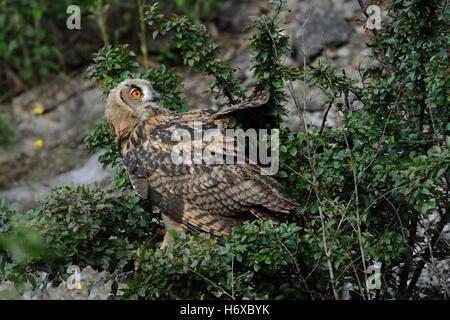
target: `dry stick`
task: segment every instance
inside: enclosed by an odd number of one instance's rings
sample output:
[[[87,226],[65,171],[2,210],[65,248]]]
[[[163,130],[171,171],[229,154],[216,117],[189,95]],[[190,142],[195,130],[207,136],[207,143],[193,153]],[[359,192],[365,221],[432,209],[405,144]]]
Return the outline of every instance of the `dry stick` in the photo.
[[[331,243],[331,247],[333,246],[338,234],[337,235],[337,231],[339,231],[342,223],[344,219],[345,217],[346,219],[346,213],[349,207],[351,202],[353,199],[355,193],[353,191],[351,196],[348,202],[347,203],[346,207],[338,224],[338,226],[336,229],[336,233],[334,237],[332,242]],[[348,220],[348,221],[353,228],[354,228],[350,220]]]
[[[442,14],[444,14],[447,9],[447,7],[449,3],[449,1],[446,1],[442,9]]]
[[[355,194],[355,191],[353,191],[351,196],[348,202],[344,212],[343,212],[337,228],[336,229],[336,233],[331,243],[330,248],[332,248],[333,247],[337,237],[339,231],[344,220],[344,218],[348,221],[354,231],[358,232],[357,231],[353,225],[352,221],[349,219],[347,219],[346,213]],[[356,269],[354,265],[354,261],[350,258],[350,262],[356,278],[360,292],[361,297],[364,299],[364,294],[363,289],[360,283],[359,277]],[[348,248],[347,246],[346,251],[350,257],[351,256],[350,251],[349,253]],[[347,266],[342,273],[341,276],[345,273],[344,272],[349,268]],[[338,280],[340,276],[335,279]]]
[[[232,266],[231,275],[231,286],[233,300],[234,298],[234,253],[232,256],[231,268]]]
[[[307,178],[300,172],[294,169],[288,165],[286,164],[282,164],[282,165],[301,177],[310,184],[312,184],[312,181],[311,181]]]
[[[283,247],[288,253],[291,257],[293,261],[296,268],[298,274],[303,283],[311,298],[311,300],[315,300],[313,295],[308,286],[305,279],[302,274],[299,266],[297,260],[291,252],[280,239],[278,234],[276,234],[278,240]]]
[[[305,281],[309,279],[309,278],[314,272],[320,264],[320,258],[322,257],[322,253],[317,260],[318,260],[318,261],[312,269],[310,273],[305,277]]]
[[[363,90],[364,88],[365,90],[366,86],[364,82],[364,77],[362,76],[361,69],[361,64],[359,64],[358,67],[358,73],[360,77],[362,86],[363,86]]]
[[[357,225],[357,229],[359,245],[362,259],[364,275],[365,280],[367,285],[368,282],[366,264],[363,245],[362,241],[361,228],[361,221],[359,213],[359,204],[358,185],[355,167],[351,150],[348,141],[347,136],[344,128],[343,134],[349,154],[354,183],[355,197],[356,211]],[[370,294],[367,288],[367,300],[371,300]]]
[[[327,108],[323,118],[322,120],[321,127],[319,133],[319,138],[321,138],[323,133],[327,118],[329,112],[335,100],[334,97],[332,101],[331,100]],[[316,146],[316,150],[317,148],[319,146]]]
[[[304,99],[303,108],[303,112],[301,112],[299,107],[300,103],[294,93],[293,87],[291,81],[288,82],[288,88],[296,106],[299,113],[302,117],[302,120],[305,132],[305,138],[307,142],[308,150],[308,156],[307,158],[311,168],[313,179],[312,184],[308,179],[307,181],[313,186],[318,203],[319,212],[321,220],[325,254],[327,258],[327,262],[329,270],[330,276],[330,280],[335,298],[337,300],[339,300],[335,284],[334,275],[330,258],[330,254],[327,247],[325,231],[325,225],[322,211],[320,201],[320,197],[318,192],[317,183],[315,177],[314,171],[314,167],[312,163],[311,158],[315,153],[315,149],[313,155],[310,154],[309,149],[309,144],[306,124],[304,115],[306,112],[306,99]],[[304,33],[302,32],[303,57],[304,71],[304,93],[307,93],[306,86],[306,57],[305,55],[306,51],[304,45]],[[308,20],[309,14],[303,25],[303,30]],[[293,169],[288,166],[292,171]]]
[[[355,184],[356,188],[353,192],[347,205],[346,209],[341,218],[338,226],[337,231],[339,230],[344,218],[346,218],[345,212],[347,211],[352,199],[355,194],[357,194],[357,187]],[[353,264],[353,260],[351,260],[351,262],[358,284],[362,298],[364,299],[364,295],[362,291],[362,287],[360,283],[356,268]],[[361,234],[359,226],[360,226],[360,222],[356,222],[358,223],[358,230],[356,230],[351,221],[352,220],[347,220],[350,224],[354,231],[358,232],[358,237],[360,245],[360,249],[361,247],[361,238],[360,234]],[[366,283],[367,283],[367,274],[365,265],[365,261],[363,261],[364,271]],[[336,239],[336,234],[330,246],[330,248],[332,248]],[[349,109],[348,100],[346,100],[347,106]],[[348,145],[347,143],[347,147],[348,149]],[[348,253],[348,248],[347,251]],[[370,300],[370,295],[369,298]]]
[[[26,86],[20,78],[21,77],[17,76],[15,72],[11,69],[7,67],[5,70],[6,76],[6,77],[11,79],[14,83],[16,87],[15,90],[17,92],[24,90]]]
[[[235,300],[234,296],[230,294],[223,288],[216,283],[198,272],[193,269],[187,266],[188,270],[201,277],[205,280],[209,282],[215,286],[219,289],[223,291],[223,293],[224,293],[228,296],[233,300]]]
[[[400,273],[399,280],[398,294],[403,294],[406,292],[408,279],[410,270],[410,265],[406,262],[405,262],[402,269]],[[411,218],[409,221],[409,231],[408,246],[411,250],[411,253],[415,252],[414,251],[414,247],[417,231],[418,218]],[[416,213],[414,210],[412,214]]]
[[[293,259],[298,274],[310,296],[313,301],[314,297],[307,284],[305,279],[302,274],[297,261],[290,251],[279,238],[277,234],[277,236],[279,241],[285,249],[290,254],[292,259]],[[275,41],[270,32],[270,30],[268,27],[267,22],[264,22],[266,29],[267,30],[272,41],[275,55],[277,59],[278,61],[279,59]],[[279,14],[281,9],[281,5],[278,9],[273,21],[272,20],[272,24],[273,22]],[[293,93],[292,83],[290,81],[290,87],[288,86],[291,92],[292,93]],[[292,94],[295,103],[297,106],[298,101],[296,99],[295,95]],[[286,168],[287,167],[295,172],[296,171],[286,164]],[[301,174],[296,172],[302,176]]]
[[[381,146],[383,142],[382,141],[385,135],[387,127],[388,124],[391,116],[394,109],[394,107],[392,107],[389,113],[384,126],[383,131],[378,143],[378,148],[374,156],[371,161],[363,170],[363,174],[369,169],[377,157],[379,152],[380,152]],[[395,102],[394,104],[396,104]]]
[[[414,271],[413,275],[411,279],[408,287],[407,292],[411,293],[415,286],[418,280],[419,276],[420,276],[425,265],[425,263],[429,258],[430,253],[427,250],[423,256],[417,267]],[[441,220],[438,225],[436,229],[436,232],[431,240],[431,246],[434,247],[437,241],[440,237],[443,229],[444,227],[447,223],[447,219],[448,219],[447,215],[443,215],[438,200],[437,203],[438,207],[441,214]]]
[[[431,92],[429,92],[427,100],[428,100],[428,104],[429,112],[431,120],[433,130],[436,140],[436,142],[439,146],[440,142],[435,125],[434,119],[431,107]]]
[[[438,279],[439,284],[443,287],[444,291],[444,299],[446,298],[445,296],[450,294],[449,288],[445,284],[441,277],[441,273],[440,272],[437,268],[436,266],[436,262],[434,257],[431,245],[429,240],[430,238],[427,231],[426,232],[426,228],[424,228],[424,232],[427,240],[427,243],[430,255],[431,265]]]
[[[406,229],[403,225],[399,212],[392,202],[386,197],[387,194],[392,192],[392,191],[396,189],[397,188],[395,188],[386,193],[382,196],[388,204],[392,205],[391,206],[394,210],[399,221],[400,227],[402,233],[402,237],[404,242],[406,241],[406,237],[405,233],[404,233]]]
[[[330,250],[328,249],[326,233],[326,226],[324,216],[322,209],[320,198],[320,194],[318,189],[314,165],[312,161],[312,156],[310,152],[309,140],[308,136],[307,125],[305,120],[306,108],[306,98],[303,104],[303,111],[302,115],[303,125],[304,132],[307,145],[308,161],[311,171],[313,182],[312,184],[317,201],[318,208],[322,229],[322,239],[324,247],[330,277],[330,281],[334,297],[337,301],[339,298],[336,287],[335,278],[330,256]],[[304,92],[307,93],[306,84],[307,80],[306,65],[306,51],[304,37],[304,28],[306,23],[308,20],[307,18],[303,25],[301,37],[302,39],[303,62],[304,82]]]
[[[202,4],[202,1],[200,0],[196,0],[195,2],[194,9],[195,19],[196,21],[200,21],[201,16],[201,12],[200,12]]]
[[[344,88],[344,97],[345,109],[346,117],[350,111],[350,106],[348,96],[348,91],[349,91],[347,86],[345,87]],[[342,71],[345,78],[347,78],[346,75],[345,69],[342,70]]]
[[[364,298],[365,300],[364,293],[358,274],[357,269],[354,263],[359,259],[353,260],[352,260],[351,256],[351,252],[350,252],[348,247],[345,242],[346,241],[341,242],[344,244],[345,248],[345,250],[348,256],[350,261],[350,265],[352,268],[356,278],[357,284],[358,282],[359,291],[360,291],[359,293],[364,301]],[[347,266],[342,274],[343,275],[346,270],[347,268],[348,270],[348,266]]]
[[[326,110],[322,120],[321,127],[319,133],[319,139],[323,138],[322,137],[328,114],[336,98],[335,96],[330,102]],[[316,154],[316,152],[320,144],[320,142],[319,140],[314,148],[313,154]]]
[[[106,28],[106,19],[104,15],[105,15],[106,11],[102,4],[102,0],[100,0],[97,5],[96,10],[94,13],[98,20],[98,24],[100,28],[103,41],[105,46],[109,45],[109,39]]]
[[[346,252],[348,256],[355,276],[362,299],[364,299],[364,294],[363,289],[361,285],[357,271],[355,265],[354,267],[354,262],[358,260],[358,259],[354,261],[351,259],[351,254],[349,251],[347,245],[346,247]],[[337,237],[338,232],[340,229],[343,221],[346,217],[344,212],[336,229],[336,233],[330,247],[331,248],[333,247]],[[341,276],[343,276],[349,267],[348,265],[347,267],[345,267],[341,274],[341,275],[336,278],[336,282]],[[346,208],[345,210],[346,212],[348,208],[354,195],[354,191],[348,203]],[[350,219],[348,221],[354,230],[355,229]],[[342,242],[345,244],[345,241]]]

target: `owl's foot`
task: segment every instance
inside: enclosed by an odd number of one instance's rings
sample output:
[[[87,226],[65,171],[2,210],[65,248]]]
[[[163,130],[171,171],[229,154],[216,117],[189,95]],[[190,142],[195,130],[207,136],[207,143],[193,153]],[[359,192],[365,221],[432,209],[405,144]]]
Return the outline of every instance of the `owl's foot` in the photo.
[[[181,224],[177,223],[171,219],[167,216],[163,214],[162,217],[166,228],[164,230],[158,229],[158,234],[164,234],[164,238],[162,242],[160,243],[160,247],[161,249],[165,247],[171,243],[172,241],[170,233],[169,234],[168,229],[174,229],[178,231],[185,232],[186,232],[186,230]]]
[[[171,238],[170,233],[166,232],[163,240],[160,244],[160,249],[162,249],[169,245],[170,241],[171,243]]]

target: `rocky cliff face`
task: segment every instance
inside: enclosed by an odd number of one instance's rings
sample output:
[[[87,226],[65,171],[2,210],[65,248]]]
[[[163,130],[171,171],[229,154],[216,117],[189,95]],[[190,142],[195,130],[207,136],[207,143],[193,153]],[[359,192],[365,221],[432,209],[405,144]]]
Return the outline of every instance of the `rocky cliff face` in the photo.
[[[84,146],[83,141],[88,131],[104,112],[104,103],[101,97],[101,91],[95,87],[91,81],[87,81],[83,75],[72,78],[56,80],[33,89],[13,99],[10,108],[16,126],[15,143],[10,147],[0,146],[0,189],[4,190],[0,196],[10,202],[18,202],[22,208],[26,209],[31,207],[35,198],[45,196],[49,186],[63,182],[90,183],[103,178],[104,174],[101,170],[95,171],[99,164],[89,160],[90,156]]]

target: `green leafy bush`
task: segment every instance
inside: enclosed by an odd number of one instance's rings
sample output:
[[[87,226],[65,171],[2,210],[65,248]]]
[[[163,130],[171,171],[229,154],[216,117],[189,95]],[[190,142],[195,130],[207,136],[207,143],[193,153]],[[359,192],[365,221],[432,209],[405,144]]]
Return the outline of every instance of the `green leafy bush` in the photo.
[[[213,42],[204,25],[198,25],[193,23],[186,18],[173,15],[172,18],[168,19],[158,11],[159,3],[156,3],[147,11],[144,18],[150,26],[155,27],[153,34],[154,39],[159,34],[164,35],[171,32],[175,36],[172,40],[173,45],[180,49],[180,53],[184,64],[188,65],[197,71],[200,71],[215,78],[211,85],[211,90],[212,94],[216,88],[220,91],[216,95],[217,99],[222,92],[228,99],[228,102],[232,104],[236,103],[243,97],[245,92],[236,79],[233,78],[233,72],[237,71],[227,63],[217,58],[218,47]]]
[[[442,1],[394,1],[388,7],[392,20],[384,24],[382,29],[374,34],[372,49],[373,64],[361,72],[361,82],[331,68],[324,61],[301,76],[311,85],[321,88],[329,99],[324,106],[335,106],[342,116],[341,125],[331,129],[310,127],[297,134],[284,132],[285,145],[280,147],[282,168],[279,175],[286,190],[300,199],[305,229],[310,239],[312,256],[321,256],[320,261],[327,264],[329,283],[334,291],[334,297],[338,298],[338,288],[351,284],[349,293],[356,298],[418,298],[423,292],[416,285],[425,264],[448,258],[449,247],[442,236],[443,227],[448,223],[449,209],[448,195],[449,189],[450,141],[448,119],[448,54],[443,48],[449,45],[444,25],[449,13]],[[367,268],[375,262],[381,263],[382,286],[379,290],[367,291]],[[428,288],[436,296],[448,294],[444,279],[439,289]],[[439,215],[439,222],[431,225],[424,221],[433,214]],[[424,234],[418,233],[418,226],[424,227]],[[426,248],[419,246],[423,242],[427,243]]]
[[[280,299],[285,297],[296,298],[302,298],[299,281],[292,281],[294,259],[300,240],[296,234],[301,228],[293,224],[283,224],[275,228],[270,220],[265,223],[258,222],[248,223],[234,231],[229,242],[224,245],[220,245],[215,238],[205,234],[195,235],[190,235],[173,232],[175,242],[173,246],[168,247],[163,250],[145,249],[137,251],[134,277],[127,282],[128,287],[122,290],[124,294],[121,298],[170,299],[213,299],[217,298],[228,299],[256,298],[266,296]]]
[[[42,285],[44,290],[49,282],[57,285],[68,278],[67,267],[71,265],[76,265],[82,268],[90,266],[96,270],[105,270],[110,272],[109,279],[113,279],[113,289],[117,284],[116,280],[123,278],[126,273],[133,269],[134,251],[142,245],[149,247],[154,246],[156,234],[157,223],[152,222],[151,210],[146,212],[137,204],[140,200],[134,192],[121,192],[114,188],[102,190],[97,187],[80,187],[74,188],[67,185],[52,188],[47,200],[42,200],[39,209],[30,211],[16,223],[10,223],[19,216],[16,212],[9,209],[2,203],[0,219],[2,231],[0,240],[9,237],[9,241],[1,242],[6,250],[0,260],[2,278],[20,284],[27,280],[37,289]],[[26,222],[33,237],[40,234],[45,250],[58,253],[50,259],[48,254],[43,257],[36,255],[35,245],[22,254],[23,246],[19,255],[9,250],[7,244],[11,245],[12,237],[19,238],[18,232],[22,232]],[[43,271],[47,273],[46,278],[38,282],[38,271]],[[91,284],[89,291],[97,284],[106,280],[102,279]],[[22,242],[34,244],[26,238]],[[24,258],[28,262],[24,267]],[[25,286],[19,285],[22,291]]]
[[[1,85],[8,86],[12,83],[15,92],[22,90],[29,86],[48,79],[51,74],[56,74],[61,71],[61,67],[58,63],[61,59],[62,36],[67,20],[66,8],[73,3],[69,0],[49,2],[39,2],[31,0],[0,0],[0,76],[10,81]],[[85,0],[77,3],[84,14],[91,1]]]
[[[81,14],[82,28],[86,28],[89,21],[95,21],[99,32],[90,39],[95,47],[95,38],[106,45],[117,42],[119,38],[118,31],[112,29],[111,24],[112,19],[124,19],[120,28],[134,33],[134,27],[130,20],[132,16],[143,17],[146,1],[140,0],[128,0],[124,1],[112,0],[81,0],[74,3],[69,0],[47,2],[40,2],[32,0],[0,0],[0,78],[7,80],[0,82],[1,86],[7,86],[11,91],[18,92],[23,90],[30,86],[46,80],[53,76],[66,71],[64,54],[67,36],[66,21],[69,16],[66,11],[69,6],[74,4],[80,6]],[[205,18],[212,18],[220,13],[225,1],[217,1],[205,0],[201,1],[181,0],[163,1],[163,9],[167,12],[175,12],[194,18],[198,23]],[[145,22],[143,20],[136,31],[139,35],[138,43],[132,43],[141,50],[147,68],[148,56]],[[122,12],[119,17],[114,16],[114,8],[120,8]],[[81,57],[81,64],[87,63],[85,57]],[[0,96],[0,98],[7,98],[12,96]],[[76,34],[77,30],[71,33]]]

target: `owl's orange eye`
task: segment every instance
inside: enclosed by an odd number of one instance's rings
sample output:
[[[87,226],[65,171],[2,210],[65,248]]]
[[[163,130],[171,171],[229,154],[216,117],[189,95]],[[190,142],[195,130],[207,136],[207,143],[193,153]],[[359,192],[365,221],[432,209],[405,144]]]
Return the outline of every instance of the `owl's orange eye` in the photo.
[[[142,91],[139,89],[133,89],[131,93],[131,95],[135,98],[140,98],[142,95]]]

